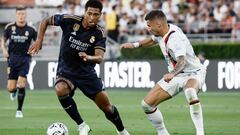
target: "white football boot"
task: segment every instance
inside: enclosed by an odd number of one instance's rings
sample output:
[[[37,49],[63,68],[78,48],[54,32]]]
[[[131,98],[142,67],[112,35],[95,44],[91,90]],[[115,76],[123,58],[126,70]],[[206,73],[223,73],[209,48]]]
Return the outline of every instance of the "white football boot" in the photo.
[[[11,101],[14,101],[16,99],[17,95],[17,90],[16,92],[10,93],[10,97]]]
[[[84,122],[81,124],[80,124],[78,129],[79,131],[79,135],[88,135],[88,134],[91,130],[89,126]]]
[[[23,118],[23,114],[22,111],[18,110],[17,112],[16,110],[16,114],[15,117],[18,118]]]
[[[130,135],[126,129],[122,130],[124,131],[117,131],[118,135]]]

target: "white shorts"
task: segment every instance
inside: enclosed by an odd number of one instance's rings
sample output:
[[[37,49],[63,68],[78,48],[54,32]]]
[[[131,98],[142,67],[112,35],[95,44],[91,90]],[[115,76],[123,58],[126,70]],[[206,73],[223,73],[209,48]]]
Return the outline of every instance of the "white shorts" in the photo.
[[[199,89],[201,89],[202,85],[205,83],[206,71],[205,69],[201,69],[201,70],[195,72],[187,73],[181,73],[174,77],[173,78],[169,83],[165,82],[163,78],[156,84],[159,84],[161,88],[167,92],[172,96],[173,96],[177,94],[183,89],[189,79],[194,79],[198,80],[199,84]]]

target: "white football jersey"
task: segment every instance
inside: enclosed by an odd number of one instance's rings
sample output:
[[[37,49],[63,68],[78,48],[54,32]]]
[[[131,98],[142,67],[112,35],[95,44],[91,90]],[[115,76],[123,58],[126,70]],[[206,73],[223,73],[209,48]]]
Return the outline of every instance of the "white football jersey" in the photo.
[[[164,54],[165,59],[168,64],[168,71],[170,72],[175,68],[176,62],[176,58],[179,56],[185,56],[186,62],[185,69],[184,67],[183,72],[193,72],[197,71],[201,69],[205,69],[205,67],[201,64],[199,59],[196,56],[190,42],[186,36],[183,32],[178,26],[171,24],[169,24],[170,29],[169,29],[168,33],[163,36],[165,37],[160,37],[152,36],[152,39],[158,43],[161,49],[163,56]]]

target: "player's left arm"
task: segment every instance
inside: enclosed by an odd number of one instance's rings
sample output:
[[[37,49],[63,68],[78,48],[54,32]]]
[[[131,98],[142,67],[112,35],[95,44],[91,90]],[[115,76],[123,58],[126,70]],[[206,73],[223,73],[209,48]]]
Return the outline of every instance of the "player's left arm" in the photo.
[[[79,55],[83,60],[88,62],[100,64],[103,60],[104,58],[104,51],[101,49],[95,49],[95,55],[91,56],[93,55],[88,55],[84,52],[80,52]]]

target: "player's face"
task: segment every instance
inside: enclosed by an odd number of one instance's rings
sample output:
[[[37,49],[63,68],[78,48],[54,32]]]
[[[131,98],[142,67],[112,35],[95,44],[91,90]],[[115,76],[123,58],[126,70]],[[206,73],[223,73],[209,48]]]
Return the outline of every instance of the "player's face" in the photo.
[[[16,12],[16,21],[20,23],[24,23],[26,20],[26,10],[19,10],[17,11]]]
[[[161,26],[157,20],[156,19],[154,20],[148,20],[147,23],[147,30],[154,35],[159,36],[161,36],[161,30],[162,32],[161,27]]]
[[[89,8],[85,11],[84,18],[85,19],[86,19],[87,24],[90,28],[91,27],[95,26],[98,22],[101,15],[100,9],[96,8],[88,7]]]

